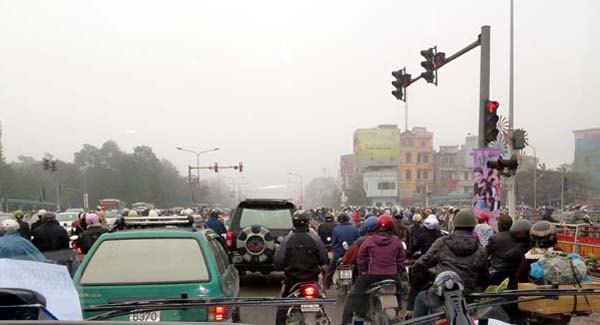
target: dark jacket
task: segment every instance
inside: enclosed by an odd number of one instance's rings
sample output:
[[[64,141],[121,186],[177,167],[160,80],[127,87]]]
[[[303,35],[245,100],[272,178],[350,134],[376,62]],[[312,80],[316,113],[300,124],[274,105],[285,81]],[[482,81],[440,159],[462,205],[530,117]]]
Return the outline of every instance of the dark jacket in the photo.
[[[342,258],[345,253],[345,249],[343,247],[343,242],[347,242],[349,246],[353,244],[355,240],[360,237],[358,230],[350,223],[341,223],[336,226],[333,230],[332,237],[332,243],[333,255],[334,259]]]
[[[403,219],[395,219],[394,227],[393,229],[393,233],[406,243],[407,247],[410,247],[410,230],[408,226],[401,220]]]
[[[490,260],[492,276],[491,275],[492,284],[498,284],[508,277],[513,285],[515,281],[515,276],[523,259],[526,252],[531,248],[529,243],[519,243],[514,238],[507,230],[494,235],[490,238],[486,248],[488,256]]]
[[[16,220],[19,225],[19,235],[24,238],[28,240],[31,240],[31,232],[29,224],[21,219],[16,219]]]
[[[409,249],[409,252],[415,252],[414,247],[418,240],[418,239],[421,235],[421,233],[425,231],[425,228],[421,225],[423,224],[414,224],[409,227],[410,231],[410,242],[409,240],[410,245],[406,247],[410,248]]]
[[[33,237],[32,242],[41,252],[50,251],[54,251],[66,248],[69,248],[69,238],[67,233],[65,229],[56,221],[46,222],[43,223],[32,231],[32,235]]]
[[[323,243],[317,235],[306,230],[295,230],[284,238],[277,250],[274,257],[274,264],[278,269],[283,269],[287,280],[297,281],[310,280],[316,278],[321,272],[320,266],[328,264],[328,253]]]
[[[430,268],[436,275],[444,271],[455,271],[463,280],[466,292],[473,292],[488,286],[488,263],[486,250],[480,244],[478,239],[470,232],[457,230],[449,236],[438,238],[427,252],[417,260],[413,266],[415,272],[426,272]]]
[[[414,238],[414,242],[412,242],[412,247],[410,253],[411,255],[419,251],[424,254],[428,251],[433,244],[438,238],[442,237],[442,232],[438,229],[426,229],[426,228],[416,234],[416,238]]]
[[[225,225],[217,218],[219,217],[214,217],[210,216],[206,222],[206,226],[210,229],[214,230],[217,234],[222,235],[226,234],[227,231]]]
[[[87,227],[87,229],[82,233],[80,238],[78,242],[80,248],[83,254],[87,254],[90,249],[95,242],[100,236],[108,231],[108,230],[100,225],[92,225]]]
[[[33,234],[34,229],[35,229],[40,226],[42,225],[42,221],[41,218],[38,217],[38,221],[37,219],[36,221],[32,223],[30,229]]]
[[[318,230],[318,234],[322,241],[327,244],[327,237],[329,237],[331,241],[332,239],[333,229],[338,225],[334,222],[327,222],[319,225]]]
[[[376,233],[367,237],[360,247],[356,261],[360,275],[396,275],[402,272],[404,268],[405,253],[400,239],[396,236],[390,233]]]

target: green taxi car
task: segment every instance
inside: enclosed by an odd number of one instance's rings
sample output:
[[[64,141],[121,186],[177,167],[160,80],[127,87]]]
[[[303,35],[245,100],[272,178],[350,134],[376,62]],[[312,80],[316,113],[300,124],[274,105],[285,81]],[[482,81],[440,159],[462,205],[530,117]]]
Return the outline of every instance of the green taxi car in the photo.
[[[135,230],[103,234],[95,243],[82,262],[73,279],[80,296],[82,308],[102,304],[131,302],[150,299],[197,298],[233,298],[239,295],[239,276],[235,267],[229,263],[228,256],[216,233],[211,230],[172,229],[160,228],[161,229]],[[134,321],[188,321],[205,322],[236,321],[240,313],[225,306],[214,306],[206,308],[194,307],[175,310],[163,310],[137,313],[111,318],[109,320]],[[84,312],[84,318],[92,317],[105,312]]]

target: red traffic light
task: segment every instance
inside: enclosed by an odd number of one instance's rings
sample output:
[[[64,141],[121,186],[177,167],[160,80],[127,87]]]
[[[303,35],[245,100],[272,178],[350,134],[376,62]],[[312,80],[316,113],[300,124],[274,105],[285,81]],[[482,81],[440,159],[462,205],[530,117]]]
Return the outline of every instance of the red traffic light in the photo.
[[[495,101],[486,100],[486,108],[489,113],[493,113],[494,112],[498,109],[500,105],[499,102]]]
[[[218,171],[218,163],[216,162],[214,162],[213,169],[216,174]]]

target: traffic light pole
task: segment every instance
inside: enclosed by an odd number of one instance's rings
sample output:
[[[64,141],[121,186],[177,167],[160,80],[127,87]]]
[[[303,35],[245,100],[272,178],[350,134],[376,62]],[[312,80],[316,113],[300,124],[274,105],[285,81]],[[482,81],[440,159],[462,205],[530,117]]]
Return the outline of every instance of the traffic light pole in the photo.
[[[490,86],[490,26],[482,26],[479,40],[481,47],[480,77],[479,115],[479,132],[478,143],[480,148],[486,147],[485,138],[485,119],[484,121],[486,107],[485,102],[489,98]]]

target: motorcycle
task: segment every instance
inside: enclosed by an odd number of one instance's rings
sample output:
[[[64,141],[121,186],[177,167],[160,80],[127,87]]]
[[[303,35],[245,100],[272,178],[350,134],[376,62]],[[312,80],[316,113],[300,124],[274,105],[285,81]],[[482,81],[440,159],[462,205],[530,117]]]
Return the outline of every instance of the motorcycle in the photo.
[[[333,279],[338,295],[338,301],[343,301],[349,292],[352,286],[353,282],[353,265],[346,265],[342,264],[340,259],[334,273]]]
[[[308,303],[298,306],[292,306],[288,308],[286,315],[286,325],[310,325],[314,324],[323,325],[327,325],[331,324],[331,318],[327,315],[323,306],[319,304],[311,304],[310,300],[317,299],[326,299],[326,294],[319,284],[310,282],[296,283],[291,289],[291,293],[286,298],[305,298]]]
[[[366,293],[368,297],[368,309],[364,318],[365,319],[353,319],[352,324],[367,324],[378,325],[382,324],[384,325],[392,323],[392,320],[396,318],[398,305],[396,294],[396,281],[392,280],[384,280],[373,284],[367,289]]]

